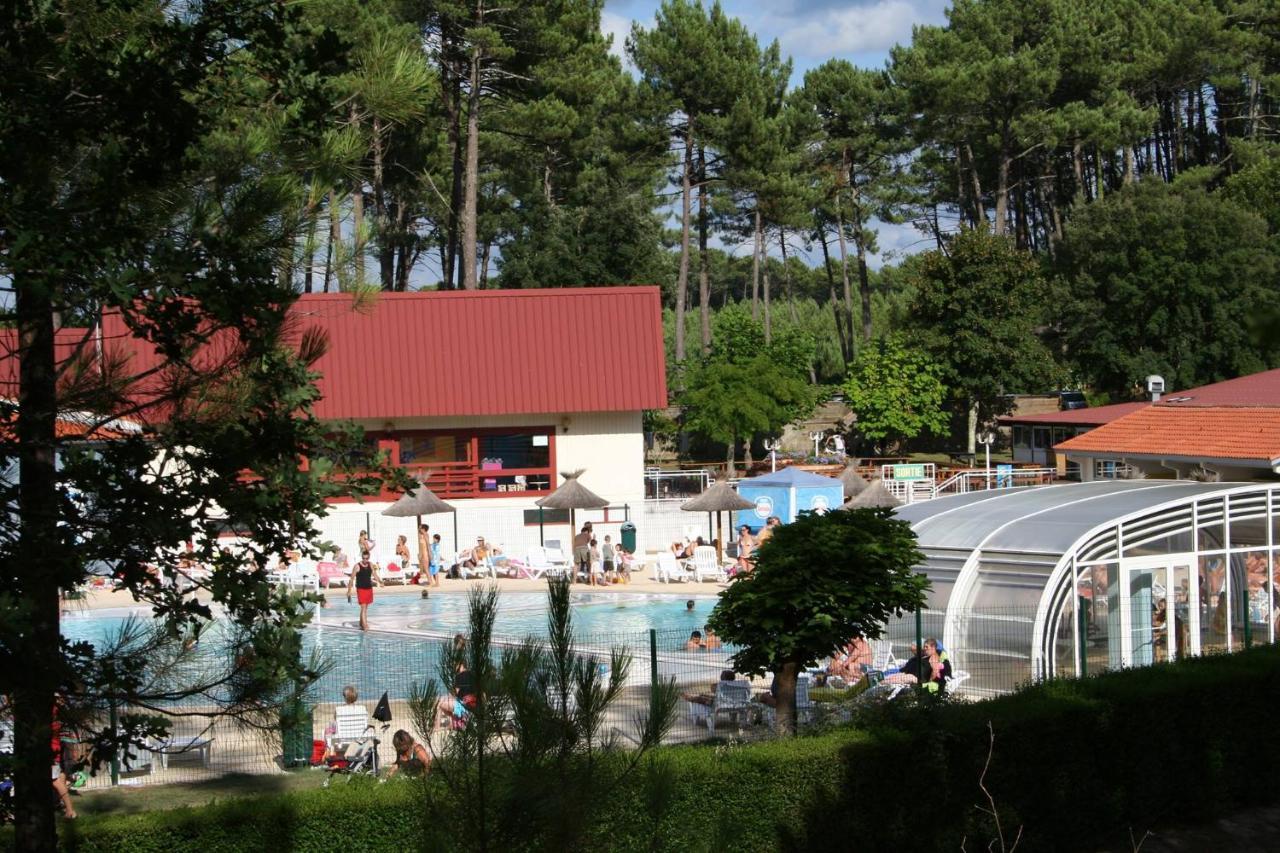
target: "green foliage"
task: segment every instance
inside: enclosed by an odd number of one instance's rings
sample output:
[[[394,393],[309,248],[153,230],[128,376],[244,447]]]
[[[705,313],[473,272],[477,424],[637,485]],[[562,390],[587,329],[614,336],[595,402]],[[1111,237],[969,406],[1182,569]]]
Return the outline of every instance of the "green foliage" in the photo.
[[[1054,388],[1055,370],[1049,353],[1036,334],[1044,318],[1049,290],[1034,256],[1015,247],[1013,241],[980,228],[962,230],[942,250],[926,253],[914,270],[914,299],[911,310],[912,331],[926,351],[943,366],[945,383],[967,403],[976,403],[983,417],[1002,413],[1008,404],[1005,395]]]
[[[496,585],[470,592],[469,627],[464,646],[450,640],[441,645],[439,680],[415,687],[410,709],[418,732],[434,730],[441,696],[459,696],[458,672],[468,671],[474,703],[464,728],[453,732],[431,763],[430,774],[435,784],[422,785],[424,813],[451,816],[449,822],[427,822],[422,831],[428,849],[580,849],[593,828],[596,815],[581,803],[628,780],[648,751],[659,744],[672,725],[677,694],[674,681],[653,685],[648,709],[633,720],[633,731],[626,733],[629,750],[622,754],[622,730],[605,724],[627,681],[633,658],[623,649],[613,649],[607,660],[575,650],[569,580],[563,579],[548,583],[548,640],[528,638],[518,646],[496,649],[490,640],[499,600]]]
[[[708,623],[729,643],[743,647],[734,657],[735,670],[745,673],[777,672],[783,663],[794,662],[805,667],[856,635],[876,639],[888,618],[922,604],[928,580],[911,569],[922,559],[909,524],[893,518],[888,510],[863,509],[804,515],[791,524],[780,526],[758,551],[756,569],[732,583],[719,600]]]
[[[941,379],[941,368],[924,353],[910,347],[899,337],[877,339],[861,350],[852,365],[843,389],[850,407],[857,417],[857,431],[865,438],[878,443],[885,442],[889,444],[927,434],[942,435],[947,428],[948,420],[943,408],[946,401],[947,390]]]
[[[1253,323],[1271,316],[1280,292],[1276,276],[1276,258],[1266,224],[1258,214],[1206,188],[1200,180],[1171,185],[1145,181],[1084,210],[1067,227],[1057,264],[1064,283],[1058,327],[1066,354],[1095,387],[1121,400],[1131,396],[1145,374],[1161,374],[1172,389],[1186,388],[1258,371],[1274,364],[1275,342],[1256,338]]]
[[[944,851],[986,844],[994,835],[978,780],[987,765],[986,787],[993,793],[1006,832],[1024,830],[1018,850],[1128,849],[1130,829],[1137,836],[1173,824],[1204,821],[1276,799],[1271,777],[1280,748],[1257,729],[1280,699],[1274,677],[1280,654],[1275,647],[1032,687],[1012,696],[984,702],[927,703],[914,707],[890,705],[864,729],[842,729],[812,737],[739,745],[662,747],[652,753],[654,769],[632,775],[589,804],[595,823],[590,838],[598,847],[622,851],[725,849],[715,841],[729,820],[733,849],[750,851],[830,849],[837,838],[842,849]],[[421,789],[411,784],[353,785],[138,815],[81,819],[70,827],[65,849],[84,851],[127,850],[219,853],[260,849],[263,836],[298,851],[332,850],[334,838],[358,839],[363,850],[404,846],[418,839],[423,823],[457,824],[420,808]],[[1175,734],[1177,748],[1153,749],[1150,721],[1153,706]],[[666,797],[652,813],[644,805],[658,783]],[[528,837],[518,849],[547,850],[545,837]]]
[[[811,410],[817,401],[814,390],[806,379],[813,360],[814,340],[802,330],[793,328],[777,333],[770,344],[765,344],[763,327],[742,306],[718,312],[711,353],[688,369],[679,401],[684,408],[686,429],[710,440],[728,445],[731,460],[736,442],[759,433],[774,433],[787,423]]]

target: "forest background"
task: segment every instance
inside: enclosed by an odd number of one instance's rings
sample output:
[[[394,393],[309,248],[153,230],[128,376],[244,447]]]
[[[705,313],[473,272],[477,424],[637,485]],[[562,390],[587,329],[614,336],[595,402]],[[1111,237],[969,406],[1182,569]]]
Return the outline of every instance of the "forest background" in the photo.
[[[349,47],[308,82],[328,93],[329,112],[313,116],[315,146],[296,154],[298,224],[277,273],[297,291],[513,288],[658,283],[664,292],[673,401],[683,403],[689,428],[729,445],[781,425],[833,386],[903,371],[937,381],[907,383],[905,407],[940,405],[954,415],[945,424],[927,415],[900,437],[969,432],[1004,409],[1010,393],[1084,387],[1096,401],[1132,399],[1146,374],[1161,373],[1171,388],[1188,387],[1280,365],[1280,139],[1280,6],[1266,0],[956,0],[942,25],[922,25],[877,68],[860,67],[837,55],[797,75],[776,41],[767,44],[718,5],[669,0],[617,45],[602,33],[603,0],[314,1],[304,5],[304,19]],[[914,226],[930,249],[871,269],[880,226]]]

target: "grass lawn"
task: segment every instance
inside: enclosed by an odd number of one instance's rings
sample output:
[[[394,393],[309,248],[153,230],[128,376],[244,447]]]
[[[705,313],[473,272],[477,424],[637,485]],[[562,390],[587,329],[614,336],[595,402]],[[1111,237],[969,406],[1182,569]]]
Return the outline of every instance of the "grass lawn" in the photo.
[[[281,774],[269,775],[235,774],[196,783],[181,783],[147,786],[127,786],[82,792],[75,800],[75,807],[78,813],[86,815],[126,814],[208,804],[216,801],[278,794],[321,787],[326,774],[322,771],[305,768]]]

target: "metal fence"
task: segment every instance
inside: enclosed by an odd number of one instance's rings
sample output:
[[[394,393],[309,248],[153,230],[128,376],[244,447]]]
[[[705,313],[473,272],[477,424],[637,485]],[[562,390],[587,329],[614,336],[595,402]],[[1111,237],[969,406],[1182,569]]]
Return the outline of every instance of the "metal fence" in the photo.
[[[451,733],[416,731],[409,705],[414,689],[439,678],[442,647],[449,639],[377,630],[350,636],[341,653],[328,655],[329,670],[309,691],[305,705],[309,713],[291,734],[253,729],[200,712],[209,709],[193,699],[174,709],[168,738],[154,739],[90,779],[88,788],[202,781],[229,774],[267,774],[306,764],[314,746],[323,747],[346,685],[354,686],[365,709],[371,712],[385,692],[391,712],[391,723],[380,748],[385,761],[391,759],[390,733],[402,728],[439,750]],[[625,741],[635,734],[635,719],[647,712],[654,683],[675,681],[680,697],[668,742],[692,742],[713,737],[760,738],[770,736],[769,679],[733,673],[733,647],[696,648],[689,645],[690,633],[684,628],[576,635],[575,652],[607,668],[613,650],[624,650],[630,661],[618,700],[609,709],[605,726]],[[942,649],[951,663],[952,678],[945,689],[960,700],[976,701],[1012,691],[1032,680],[1031,648],[1034,611],[1023,609],[987,609],[952,616],[951,634],[965,638],[963,645]],[[905,680],[899,670],[911,656],[911,647],[923,640],[945,638],[945,613],[925,610],[890,620],[876,644],[872,683],[883,676],[889,686]],[[847,719],[854,708],[871,697],[888,695],[883,689],[861,694],[865,679],[828,680],[815,668],[800,696],[801,722]],[[718,703],[716,686],[723,674],[734,674],[741,703]],[[1106,654],[1090,647],[1092,674],[1107,668]],[[501,635],[494,638],[495,655],[523,638]],[[1057,654],[1069,660],[1075,651],[1065,634]],[[319,627],[311,643],[323,651]],[[324,626],[329,635],[351,629]]]

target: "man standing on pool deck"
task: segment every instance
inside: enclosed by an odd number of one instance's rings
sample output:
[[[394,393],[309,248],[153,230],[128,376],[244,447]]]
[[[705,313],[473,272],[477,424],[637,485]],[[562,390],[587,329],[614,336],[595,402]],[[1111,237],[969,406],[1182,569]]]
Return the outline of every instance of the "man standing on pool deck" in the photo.
[[[368,631],[367,610],[373,599],[373,587],[375,583],[381,586],[376,567],[370,562],[368,550],[361,552],[361,557],[349,579],[347,591],[347,600],[350,604],[352,587],[356,589],[359,606],[359,623],[362,631]]]
[[[429,579],[431,561],[429,525],[420,524],[418,528],[417,536],[419,583]]]
[[[581,532],[573,538],[573,556],[575,564],[575,574],[582,573],[586,583],[591,583],[590,564],[591,557],[590,550],[590,545],[592,538],[592,522],[586,522],[583,526]]]

